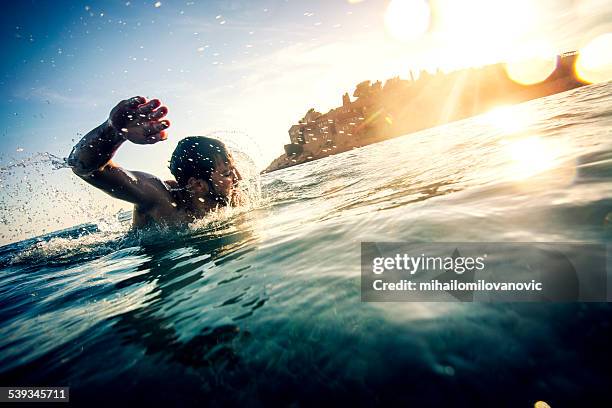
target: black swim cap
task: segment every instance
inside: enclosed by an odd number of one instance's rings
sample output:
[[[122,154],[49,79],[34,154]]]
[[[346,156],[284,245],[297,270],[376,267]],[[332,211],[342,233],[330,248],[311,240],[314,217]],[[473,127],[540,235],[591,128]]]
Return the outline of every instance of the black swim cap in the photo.
[[[210,181],[211,175],[217,164],[229,161],[230,154],[225,144],[218,140],[202,136],[190,136],[183,139],[179,142],[172,155],[169,168],[179,185],[185,185],[191,176],[208,181]]]

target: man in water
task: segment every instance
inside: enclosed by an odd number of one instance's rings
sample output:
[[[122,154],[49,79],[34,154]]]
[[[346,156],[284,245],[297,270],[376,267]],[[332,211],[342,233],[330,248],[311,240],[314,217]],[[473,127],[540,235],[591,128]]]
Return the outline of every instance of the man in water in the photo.
[[[68,163],[76,174],[85,181],[114,197],[134,204],[133,226],[140,227],[155,224],[175,225],[188,223],[203,216],[218,206],[236,205],[239,200],[237,184],[241,177],[226,146],[218,140],[201,136],[186,137],[179,142],[170,159],[170,170],[176,180],[163,181],[148,173],[127,170],[110,161],[116,151],[126,140],[138,144],[153,144],[167,139],[166,129],[170,126],[169,120],[162,120],[169,111],[157,98],[147,101],[145,97],[137,96],[120,102],[111,111],[108,120],[85,135],[73,149],[68,159]]]

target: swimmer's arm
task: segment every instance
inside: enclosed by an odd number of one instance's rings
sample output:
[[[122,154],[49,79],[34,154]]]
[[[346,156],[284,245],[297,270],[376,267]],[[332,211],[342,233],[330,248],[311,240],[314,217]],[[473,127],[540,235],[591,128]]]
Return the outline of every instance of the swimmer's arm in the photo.
[[[87,133],[74,147],[68,158],[68,162],[74,173],[81,177],[89,175],[107,165],[117,150],[126,140],[121,134],[117,132],[106,122]]]
[[[158,178],[153,175],[143,172],[126,170],[116,165],[111,161],[102,168],[88,175],[80,176],[86,182],[104,191],[112,197],[132,203],[144,210],[161,205],[169,206],[172,202],[172,198],[168,186]]]
[[[86,175],[100,169],[109,163],[118,148],[127,140],[137,144],[153,144],[166,139],[165,129],[171,124],[166,120],[160,120],[168,113],[168,109],[162,105],[160,101],[156,99],[147,102],[145,97],[134,97],[129,99],[122,101],[114,107],[110,113],[108,120],[85,135],[73,149],[68,159],[68,163],[76,174],[80,176]]]
[[[152,205],[160,201],[166,201],[169,195],[168,190],[164,183],[152,175],[141,172],[131,172],[116,165],[111,160],[118,148],[127,140],[140,144],[151,144],[166,139],[165,129],[169,126],[169,121],[160,121],[167,113],[167,108],[160,107],[161,103],[155,99],[148,102],[142,97],[135,97],[121,102],[112,110],[108,120],[85,135],[82,139],[73,149],[68,159],[68,163],[80,178],[116,198],[134,203],[143,207]]]

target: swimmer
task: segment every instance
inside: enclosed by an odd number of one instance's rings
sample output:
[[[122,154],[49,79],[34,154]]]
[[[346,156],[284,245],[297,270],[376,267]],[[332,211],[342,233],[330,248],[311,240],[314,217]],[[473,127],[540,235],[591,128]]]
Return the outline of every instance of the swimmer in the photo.
[[[120,102],[111,111],[108,120],[85,135],[73,149],[68,159],[68,163],[75,174],[88,183],[114,197],[134,204],[133,227],[142,227],[155,224],[174,225],[192,222],[218,207],[239,205],[243,198],[237,186],[241,176],[227,147],[219,140],[201,136],[191,136],[180,140],[172,155],[169,168],[175,179],[166,181],[144,172],[126,170],[111,160],[119,147],[127,141],[137,144],[154,144],[166,140],[170,122],[164,118],[169,110],[157,99],[148,100],[140,95]]]

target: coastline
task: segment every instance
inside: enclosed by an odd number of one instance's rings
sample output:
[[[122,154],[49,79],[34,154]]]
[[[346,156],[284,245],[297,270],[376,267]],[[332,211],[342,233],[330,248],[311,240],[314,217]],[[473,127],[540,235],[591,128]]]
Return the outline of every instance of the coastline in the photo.
[[[312,161],[385,140],[475,116],[498,106],[520,103],[573,89],[588,84],[575,73],[575,64],[579,54],[573,51],[556,56],[554,70],[540,82],[522,85],[509,76],[506,65],[501,63],[457,71],[446,74],[439,71],[432,75],[422,71],[417,78],[411,71],[409,80],[403,80],[398,77],[388,79],[385,83],[365,81],[358,84],[353,94],[354,102],[346,92],[342,97],[343,105],[322,114],[311,108],[289,131],[290,143],[284,146],[285,153],[273,160],[261,173],[267,173]]]

